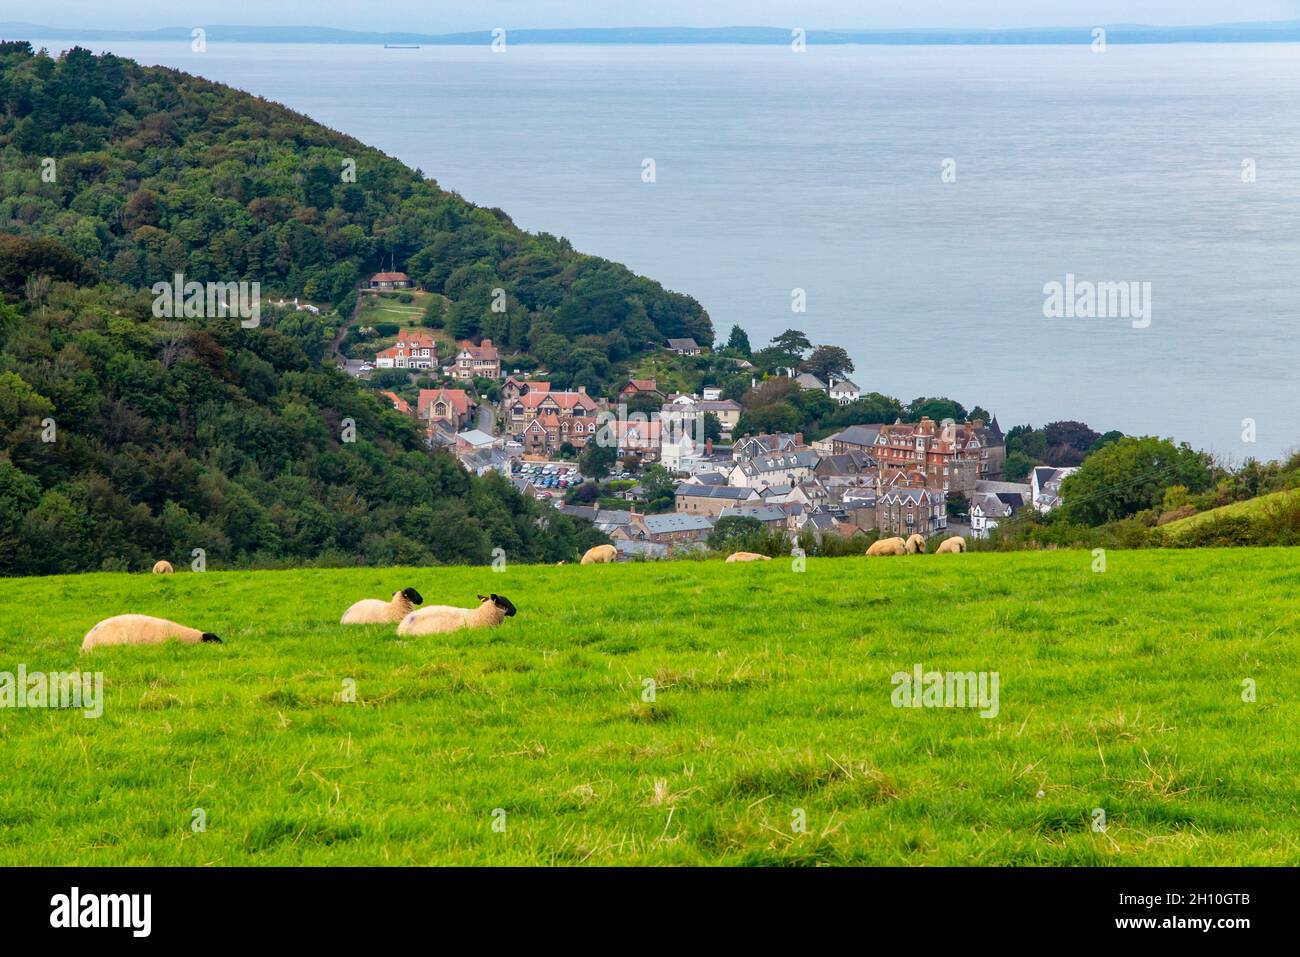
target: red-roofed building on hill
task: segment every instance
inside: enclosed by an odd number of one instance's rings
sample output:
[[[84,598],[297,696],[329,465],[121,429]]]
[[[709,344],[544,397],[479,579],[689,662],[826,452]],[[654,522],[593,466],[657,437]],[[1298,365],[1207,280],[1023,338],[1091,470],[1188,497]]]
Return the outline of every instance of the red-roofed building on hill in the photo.
[[[376,352],[375,367],[381,369],[433,369],[437,364],[437,344],[435,339],[426,333],[416,332],[405,332],[400,334],[393,346]]]
[[[411,288],[414,284],[404,272],[381,272],[373,275],[368,282],[369,289],[387,290],[405,288]]]
[[[906,481],[921,484],[927,489],[953,494],[959,493],[969,499],[974,492],[976,481],[988,478],[989,461],[978,433],[983,423],[941,424],[923,417],[919,423],[901,423],[881,426],[874,446],[866,451],[879,462],[882,477],[901,471],[906,474]]]
[[[441,423],[448,425],[455,431],[460,431],[470,422],[478,406],[463,389],[423,389],[419,391],[417,414],[419,419],[430,424]]]
[[[477,347],[468,341],[462,342],[458,350],[453,371],[453,378],[470,381],[478,377],[495,379],[500,378],[501,368],[499,354],[491,339],[484,339]]]
[[[538,391],[542,392],[549,391],[552,383],[542,380],[533,380],[521,378],[512,375],[506,378],[501,389],[503,407],[508,407],[524,394]]]
[[[620,392],[619,397],[623,402],[637,396],[647,396],[660,402],[665,399],[665,395],[657,386],[656,380],[638,380],[634,379],[629,381]]]
[[[396,410],[404,414],[410,415],[412,411],[410,404],[395,393],[391,391],[384,391],[381,394],[388,399]]]

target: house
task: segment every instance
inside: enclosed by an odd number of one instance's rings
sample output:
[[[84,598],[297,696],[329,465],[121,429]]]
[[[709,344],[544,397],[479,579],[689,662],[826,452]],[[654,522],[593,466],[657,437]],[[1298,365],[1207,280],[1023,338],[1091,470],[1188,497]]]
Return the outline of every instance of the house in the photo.
[[[849,380],[831,380],[828,391],[830,398],[842,406],[846,406],[858,400],[861,396],[861,389]]]
[[[498,447],[478,447],[457,451],[456,457],[467,471],[481,477],[491,472],[496,472],[508,478],[511,476],[511,457],[505,449]]]
[[[392,391],[384,391],[380,393],[390,401],[394,409],[404,414],[410,415],[412,411],[410,404],[405,400]]]
[[[1058,468],[1041,466],[1033,468],[1030,473],[1031,495],[1031,504],[1040,512],[1045,514],[1061,504],[1060,489],[1064,479],[1078,471],[1078,467]]]
[[[684,482],[675,488],[675,508],[678,513],[700,514],[714,516],[720,514],[725,508],[747,503],[761,503],[761,498],[758,492],[752,489],[727,485],[717,486]]]
[[[411,288],[414,284],[406,274],[401,272],[382,272],[372,275],[368,281],[367,286],[370,289],[386,290],[406,288]]]
[[[773,434],[761,434],[754,436],[746,436],[734,442],[732,449],[732,460],[737,461],[771,453],[795,450],[803,447],[803,433],[775,433]]]
[[[904,423],[898,420],[892,425],[881,426],[872,453],[884,471],[893,469],[919,473],[922,477],[920,483],[933,490],[970,497],[987,464],[987,459],[981,456],[982,445],[972,422],[960,425],[950,422],[938,423],[924,416],[919,423]]]
[[[915,533],[928,537],[947,528],[946,499],[944,492],[923,487],[896,485],[882,492],[876,501],[876,525],[883,537],[892,536],[906,537]]]
[[[533,380],[521,378],[511,375],[503,383],[501,389],[501,401],[503,408],[508,407],[517,401],[521,396],[530,392],[547,392],[551,387],[551,383],[544,380]]]
[[[844,452],[821,456],[814,472],[819,479],[828,479],[836,477],[856,477],[871,476],[878,472],[879,466],[875,459],[865,452],[855,448]]]
[[[726,486],[727,482],[726,474],[722,472],[711,471],[709,472],[700,472],[693,474],[688,478],[684,480],[683,484],[688,485],[700,485],[713,487]]]
[[[660,454],[662,423],[658,421],[644,420],[639,417],[628,419],[618,419],[610,418],[603,422],[601,427],[604,431],[601,440],[607,440],[613,444],[620,459],[630,455],[637,455],[644,461],[656,461]]]
[[[503,403],[509,425],[513,428],[522,428],[538,416],[550,414],[560,418],[573,416],[594,417],[598,410],[598,403],[587,394],[585,387],[579,387],[577,391],[551,391],[549,383],[530,383],[528,388],[511,401]]]
[[[695,405],[703,413],[712,414],[718,418],[722,433],[730,435],[738,425],[743,409],[739,403],[733,400],[716,399],[712,400],[705,398]]]
[[[729,474],[728,481],[730,485],[757,489],[773,485],[797,485],[812,478],[819,460],[819,454],[809,449],[805,449],[758,456],[738,461]]]
[[[456,450],[474,450],[501,446],[501,439],[477,429],[473,429],[464,432],[458,433],[456,437]]]
[[[619,393],[619,401],[626,402],[635,397],[642,396],[647,396],[662,404],[665,398],[664,393],[658,388],[656,380],[639,380],[633,379],[628,382]]]
[[[468,424],[477,410],[477,405],[465,390],[440,388],[442,389],[420,389],[417,402],[417,418],[430,424],[440,423],[458,432]]]
[[[1024,506],[1024,501],[1017,492],[977,492],[971,501],[969,514],[972,538],[984,539],[1005,520],[1013,515]]]
[[[659,417],[660,429],[660,463],[672,473],[689,473],[697,466],[701,456],[711,451],[711,443],[704,438],[704,416],[691,405],[671,403],[664,405]]]
[[[882,425],[853,425],[828,437],[832,452],[837,454],[853,450],[872,452],[876,445]]]
[[[774,505],[748,506],[743,505],[727,507],[717,515],[717,521],[729,517],[743,517],[757,519],[768,531],[784,531],[787,525],[788,514],[784,509]]]
[[[417,331],[408,331],[399,334],[393,346],[376,352],[375,367],[381,369],[433,369],[437,364],[437,342],[431,335]]]
[[[704,401],[718,401],[722,399],[722,392],[721,388],[714,386],[703,386],[701,390],[701,396]]]
[[[491,339],[483,339],[479,345],[475,346],[468,340],[461,343],[457,352],[453,369],[453,377],[462,380],[472,380],[479,377],[493,379],[500,378],[501,367],[499,354]]]
[[[796,384],[803,390],[827,391],[827,384],[818,377],[810,373],[805,372],[798,375],[795,379]]]
[[[690,356],[698,356],[701,352],[701,348],[693,338],[669,338],[667,341],[667,348],[679,355]]]
[[[639,559],[646,560],[656,560],[668,558],[671,552],[670,546],[647,541],[638,541],[622,539],[617,539],[613,543],[618,553],[619,558],[631,560]]]
[[[700,514],[667,513],[655,515],[645,515],[639,521],[646,540],[658,544],[688,544],[702,542],[706,539],[714,524],[712,517]]]

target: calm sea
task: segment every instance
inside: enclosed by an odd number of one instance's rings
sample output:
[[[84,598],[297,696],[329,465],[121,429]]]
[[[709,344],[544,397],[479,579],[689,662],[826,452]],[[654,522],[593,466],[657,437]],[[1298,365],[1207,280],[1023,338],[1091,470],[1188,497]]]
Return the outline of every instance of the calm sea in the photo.
[[[1003,425],[1076,417],[1099,429],[1173,436],[1232,458],[1278,455],[1300,442],[1300,45],[1187,45],[1087,47],[813,47],[799,55],[784,47],[512,46],[504,53],[448,46],[395,51],[370,46],[212,45],[201,55],[182,45],[121,41],[113,52],[189,70],[277,101],[391,153],[476,203],[504,208],[521,227],[565,235],[580,249],[619,261],[703,302],[721,336],[739,322],[757,345],[789,326],[850,349],[858,385],[903,398],[940,393],[994,410]],[[1123,318],[1045,319],[1043,286],[1069,274],[1081,281],[1151,283],[1150,325],[1139,329]],[[792,313],[794,289],[806,290],[807,312]],[[1241,441],[1245,418],[1256,422],[1257,443]],[[654,160],[656,182],[643,182],[645,160]]]

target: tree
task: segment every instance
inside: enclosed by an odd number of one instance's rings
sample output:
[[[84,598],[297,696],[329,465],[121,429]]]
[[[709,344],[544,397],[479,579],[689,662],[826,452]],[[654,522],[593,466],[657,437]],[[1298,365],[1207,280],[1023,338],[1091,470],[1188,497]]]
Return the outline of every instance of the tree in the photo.
[[[613,447],[602,445],[598,441],[592,440],[587,442],[578,460],[579,467],[583,475],[595,479],[601,479],[608,475],[616,459],[616,452]]]
[[[802,366],[803,371],[809,372],[825,382],[841,378],[854,371],[854,365],[846,350],[838,346],[830,345],[821,345],[816,347]]]
[[[752,516],[727,516],[717,520],[708,535],[706,543],[709,548],[715,551],[729,550],[738,542],[742,542],[761,534],[764,530],[763,522]]]
[[[738,325],[733,325],[727,343],[726,348],[737,353],[745,358],[749,358],[752,354],[752,350],[749,338],[746,332]]]
[[[1093,526],[1129,517],[1143,510],[1160,507],[1168,488],[1179,484],[1191,492],[1203,492],[1212,482],[1211,462],[1205,454],[1194,450],[1185,443],[1176,446],[1171,440],[1148,436],[1139,438],[1126,437],[1092,454],[1075,473],[1062,483],[1060,516],[1067,521]]]
[[[659,465],[653,465],[646,469],[641,479],[641,484],[648,513],[667,511],[674,506],[676,482],[664,467]]]
[[[714,413],[710,412],[706,412],[703,419],[704,427],[704,439],[716,442],[721,441],[722,431],[722,426],[719,417]]]
[[[807,336],[800,330],[788,329],[771,340],[772,346],[784,353],[801,360],[805,353],[811,351],[812,345]]]
[[[963,422],[967,420],[967,414],[965,409],[959,402],[943,397],[922,397],[913,400],[906,409],[904,417],[910,421],[919,421],[922,417],[929,418],[937,423],[947,419],[951,419],[955,422]]]

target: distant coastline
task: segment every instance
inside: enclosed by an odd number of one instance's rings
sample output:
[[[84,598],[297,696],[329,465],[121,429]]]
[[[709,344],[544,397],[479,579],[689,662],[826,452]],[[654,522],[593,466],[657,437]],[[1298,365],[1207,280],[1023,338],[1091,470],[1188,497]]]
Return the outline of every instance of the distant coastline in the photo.
[[[1096,26],[1105,29],[1107,42],[1121,44],[1283,42],[1300,42],[1300,20],[1191,26],[1160,26],[1125,24],[1097,24],[1080,26],[1002,29],[894,29],[806,30],[806,42],[811,45],[1028,45],[1088,43]],[[658,27],[540,29],[507,29],[508,42],[518,44],[784,45],[791,43],[791,27],[738,26],[712,28]],[[203,25],[208,41],[322,44],[488,45],[493,39],[492,30],[442,34],[399,32],[363,32],[311,26],[271,26]],[[59,28],[24,22],[0,22],[0,39],[108,41],[190,41],[192,26],[179,26],[148,30],[109,30],[82,28]]]

